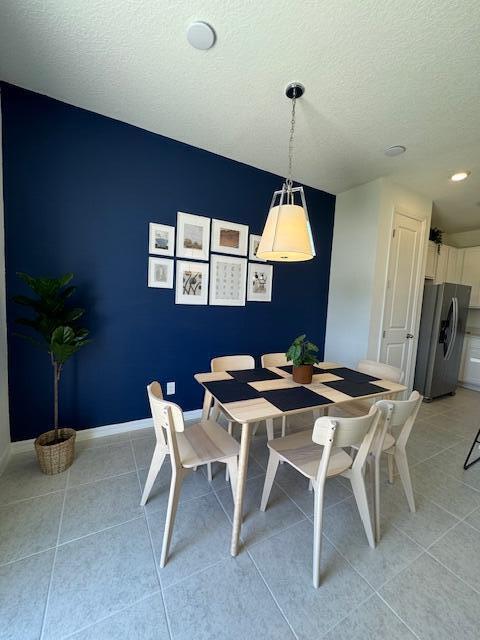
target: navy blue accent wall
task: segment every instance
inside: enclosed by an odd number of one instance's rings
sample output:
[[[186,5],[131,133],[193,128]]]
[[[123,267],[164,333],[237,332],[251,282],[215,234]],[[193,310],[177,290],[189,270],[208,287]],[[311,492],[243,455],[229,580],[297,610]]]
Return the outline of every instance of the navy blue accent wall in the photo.
[[[171,398],[188,411],[202,406],[202,393],[192,374],[207,370],[212,356],[236,353],[254,354],[284,350],[295,336],[305,331],[323,350],[335,197],[315,189],[305,189],[317,252],[316,260],[305,263],[274,265],[273,303],[247,303],[245,307],[175,306],[174,291],[147,288],[148,228],[149,221],[175,225],[177,210],[248,224],[252,233],[261,233],[273,190],[282,186],[278,176],[4,83],[2,87],[4,192],[5,204],[7,297],[26,292],[15,273],[22,270],[34,275],[56,276],[73,271],[78,289],[76,302],[86,308],[85,325],[90,329],[93,342],[66,365],[61,385],[61,423],[79,429],[148,417],[145,385],[153,379],[176,381],[177,393]],[[15,317],[21,310],[8,300],[10,410],[13,441],[33,437],[51,427],[51,369],[47,355],[13,335]]]

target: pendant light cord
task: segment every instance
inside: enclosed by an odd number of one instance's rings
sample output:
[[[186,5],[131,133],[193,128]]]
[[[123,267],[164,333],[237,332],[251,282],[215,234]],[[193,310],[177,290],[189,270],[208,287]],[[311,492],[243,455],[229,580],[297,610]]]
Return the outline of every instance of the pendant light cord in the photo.
[[[295,123],[296,97],[296,86],[293,89],[292,105],[291,122],[289,142],[289,149],[288,153],[289,157],[288,170],[288,176],[286,181],[287,193],[287,201],[291,200],[293,204],[293,196],[292,192],[293,182],[292,176],[293,170],[293,159],[294,143]]]

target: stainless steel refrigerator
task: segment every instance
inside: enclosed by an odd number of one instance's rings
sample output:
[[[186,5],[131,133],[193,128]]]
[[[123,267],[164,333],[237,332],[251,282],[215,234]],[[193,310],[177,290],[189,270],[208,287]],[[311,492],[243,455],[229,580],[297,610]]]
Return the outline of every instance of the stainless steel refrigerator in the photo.
[[[454,394],[457,386],[460,365],[470,297],[471,287],[463,285],[445,283],[439,285],[429,284],[425,285],[419,335],[414,387],[428,400],[448,394]]]

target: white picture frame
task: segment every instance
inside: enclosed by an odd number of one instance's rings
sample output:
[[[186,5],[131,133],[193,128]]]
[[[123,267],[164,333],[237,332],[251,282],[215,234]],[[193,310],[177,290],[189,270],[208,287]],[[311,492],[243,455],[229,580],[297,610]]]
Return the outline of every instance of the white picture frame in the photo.
[[[148,266],[148,287],[157,288],[173,288],[174,260],[170,259],[154,257],[149,257]]]
[[[211,248],[212,252],[241,256],[247,256],[249,226],[245,225],[217,219],[212,219],[212,237]]]
[[[195,262],[177,260],[176,265],[176,277],[175,304],[200,305],[208,305],[209,280],[209,263]]]
[[[262,236],[258,235],[250,234],[249,239],[249,254],[248,258],[252,261],[257,261],[265,263],[267,260],[262,259],[257,256],[257,250]]]
[[[209,257],[210,235],[210,218],[182,212],[177,212],[177,226],[176,253],[177,257],[208,261]]]
[[[210,305],[219,306],[245,306],[246,292],[246,280],[247,262],[246,258],[212,254],[211,259],[210,288],[210,296],[209,301]]]
[[[174,256],[175,236],[175,227],[151,222],[149,225],[149,253],[151,254],[165,256]]]
[[[247,300],[257,302],[271,302],[272,298],[273,266],[274,265],[249,262],[248,265],[247,290]]]

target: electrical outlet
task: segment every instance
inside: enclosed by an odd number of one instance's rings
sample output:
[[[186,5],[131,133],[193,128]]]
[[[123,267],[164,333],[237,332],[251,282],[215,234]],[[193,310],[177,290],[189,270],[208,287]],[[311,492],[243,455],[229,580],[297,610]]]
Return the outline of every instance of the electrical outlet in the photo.
[[[175,394],[175,382],[167,382],[167,389],[166,393],[167,395],[171,395]]]

